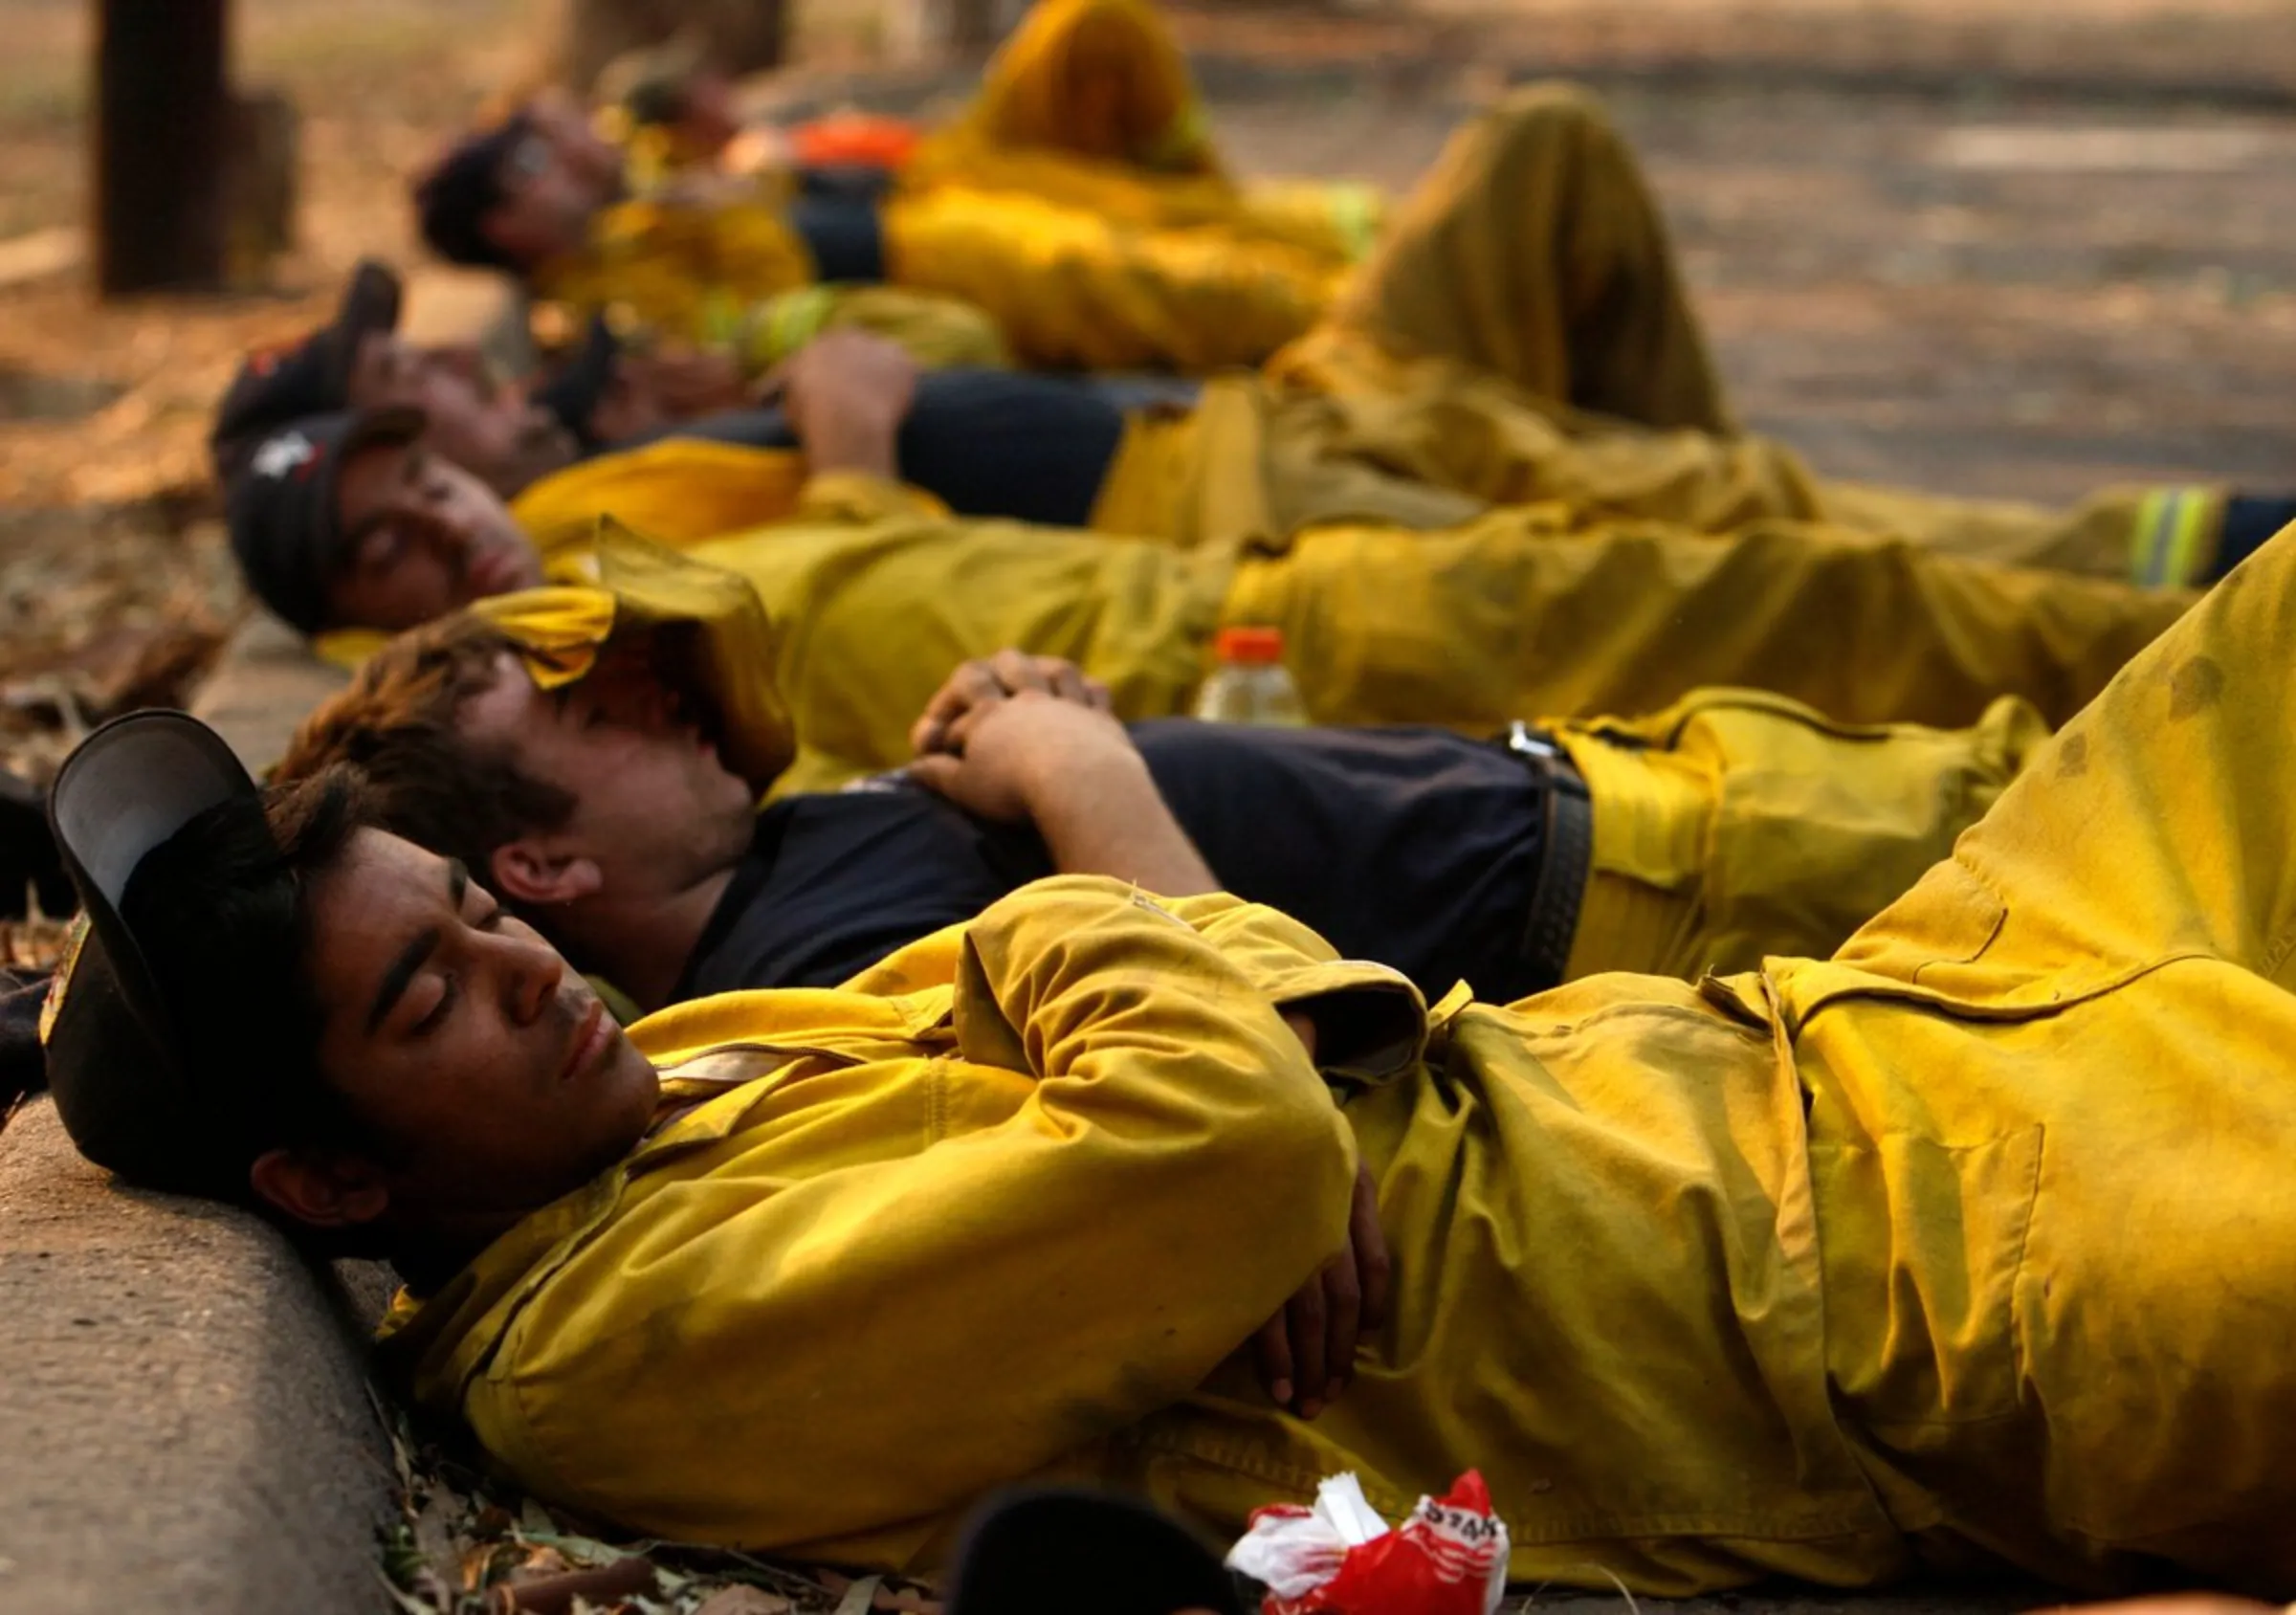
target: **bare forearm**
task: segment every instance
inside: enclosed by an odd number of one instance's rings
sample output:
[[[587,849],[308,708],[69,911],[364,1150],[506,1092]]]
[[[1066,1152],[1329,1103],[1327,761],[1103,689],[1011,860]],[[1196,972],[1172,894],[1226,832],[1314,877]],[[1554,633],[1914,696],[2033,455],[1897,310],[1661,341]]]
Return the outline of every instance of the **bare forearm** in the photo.
[[[808,470],[814,473],[844,472],[866,474],[889,481],[898,481],[897,424],[832,418],[806,423],[802,441]]]
[[[863,332],[834,328],[809,341],[780,371],[785,409],[812,471],[858,473],[897,481],[897,434],[915,398],[916,363],[894,343]]]
[[[1218,892],[1222,885],[1170,811],[1143,763],[1134,754],[1053,774],[1032,793],[1032,817],[1059,874],[1104,875],[1131,881],[1161,896],[1176,897]]]

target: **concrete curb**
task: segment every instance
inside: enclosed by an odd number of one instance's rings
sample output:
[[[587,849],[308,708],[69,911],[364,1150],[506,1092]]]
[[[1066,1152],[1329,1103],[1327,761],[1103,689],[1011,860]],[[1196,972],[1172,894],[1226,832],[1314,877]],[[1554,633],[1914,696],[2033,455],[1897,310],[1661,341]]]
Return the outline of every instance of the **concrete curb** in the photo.
[[[335,1275],[317,1272],[254,1218],[214,1206],[123,1188],[77,1155],[46,1100],[19,1109],[0,1138],[0,1607],[67,1615],[164,1607],[173,1615],[310,1615],[387,1610],[375,1537],[388,1511],[392,1461],[364,1383],[354,1314],[372,1309]]]
[[[278,760],[301,720],[313,708],[349,681],[346,671],[318,658],[301,636],[268,613],[254,609],[232,635],[190,710],[213,728],[251,769],[260,772]]]
[[[316,1615],[388,1610],[375,1534],[389,1515],[393,1462],[363,1377],[364,1336],[387,1296],[381,1270],[358,1264],[317,1271],[257,1219],[216,1206],[126,1188],[77,1157],[49,1102],[34,1100],[0,1126],[0,1608],[112,1615],[122,1609],[164,1607],[175,1615]],[[236,631],[194,706],[255,769],[274,762],[302,716],[344,679],[275,618],[256,612]]]

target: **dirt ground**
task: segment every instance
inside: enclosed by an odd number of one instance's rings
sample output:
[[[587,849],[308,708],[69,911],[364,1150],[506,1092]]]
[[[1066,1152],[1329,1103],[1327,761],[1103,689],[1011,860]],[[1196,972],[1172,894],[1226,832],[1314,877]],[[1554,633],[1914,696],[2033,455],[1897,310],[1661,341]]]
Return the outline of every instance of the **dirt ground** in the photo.
[[[2051,7],[1986,0],[1380,0],[1345,18],[1316,6],[1199,1],[1176,14],[1202,61],[1224,139],[1244,167],[1409,183],[1462,111],[1512,79],[1566,71],[1600,83],[1649,165],[1745,420],[1800,445],[1827,472],[1978,493],[2064,499],[2110,477],[2147,476],[2296,484],[2285,402],[2296,361],[2296,38],[2276,0],[2063,0]],[[35,270],[71,252],[85,195],[86,0],[0,0],[10,46],[0,64],[0,759],[42,774],[80,723],[198,665],[176,623],[210,640],[238,606],[205,482],[206,415],[242,351],[309,326],[360,253],[416,262],[403,178],[538,48],[541,0],[238,0],[234,71],[291,92],[303,116],[301,245],[261,290],[224,299],[94,304],[81,269]],[[867,9],[814,0],[787,94],[868,57]]]

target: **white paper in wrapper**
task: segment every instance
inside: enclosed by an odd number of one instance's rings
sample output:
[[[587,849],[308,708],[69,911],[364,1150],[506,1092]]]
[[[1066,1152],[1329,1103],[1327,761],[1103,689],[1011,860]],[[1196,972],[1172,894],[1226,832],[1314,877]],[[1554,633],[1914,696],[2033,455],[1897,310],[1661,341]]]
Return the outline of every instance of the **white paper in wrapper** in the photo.
[[[1444,1498],[1424,1497],[1400,1532],[1392,1531],[1365,1499],[1356,1475],[1346,1472],[1322,1481],[1314,1508],[1281,1505],[1257,1511],[1226,1560],[1227,1566],[1268,1586],[1264,1615],[1494,1615],[1505,1591],[1509,1543],[1505,1525],[1492,1511],[1480,1474],[1469,1471]]]

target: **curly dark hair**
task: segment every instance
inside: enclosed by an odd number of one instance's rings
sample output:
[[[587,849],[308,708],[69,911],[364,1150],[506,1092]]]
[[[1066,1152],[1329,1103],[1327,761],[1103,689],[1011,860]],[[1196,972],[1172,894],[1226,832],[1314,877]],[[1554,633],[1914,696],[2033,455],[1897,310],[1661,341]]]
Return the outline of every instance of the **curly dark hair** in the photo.
[[[505,653],[516,649],[508,635],[481,618],[460,612],[397,636],[365,663],[349,688],[325,702],[302,724],[272,777],[285,783],[345,763],[360,771],[375,824],[441,855],[458,859],[482,881],[497,850],[524,834],[562,829],[575,810],[576,799],[563,788],[523,773],[501,747],[472,742],[459,729],[463,704],[495,687]]]

